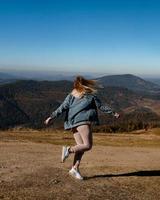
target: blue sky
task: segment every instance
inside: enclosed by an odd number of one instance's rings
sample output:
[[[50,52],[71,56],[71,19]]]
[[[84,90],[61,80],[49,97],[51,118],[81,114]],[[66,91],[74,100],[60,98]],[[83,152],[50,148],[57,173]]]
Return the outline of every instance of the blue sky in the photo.
[[[96,72],[112,74],[132,73],[137,75],[156,76],[160,76],[160,1],[136,0],[132,1],[124,0],[114,0],[110,1],[106,0],[47,0],[43,1],[39,0],[0,0],[0,69],[4,69],[45,70],[73,71],[84,72]]]

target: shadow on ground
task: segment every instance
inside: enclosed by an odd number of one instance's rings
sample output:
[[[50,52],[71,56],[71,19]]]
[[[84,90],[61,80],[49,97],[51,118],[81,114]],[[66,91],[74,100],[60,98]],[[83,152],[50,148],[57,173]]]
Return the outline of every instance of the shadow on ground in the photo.
[[[124,177],[139,176],[143,176],[147,177],[148,175],[148,177],[153,176],[160,176],[160,170],[151,170],[149,171],[139,171],[127,173],[117,174],[110,174],[96,175],[92,176],[84,177],[85,180],[97,178],[101,178],[116,177]]]

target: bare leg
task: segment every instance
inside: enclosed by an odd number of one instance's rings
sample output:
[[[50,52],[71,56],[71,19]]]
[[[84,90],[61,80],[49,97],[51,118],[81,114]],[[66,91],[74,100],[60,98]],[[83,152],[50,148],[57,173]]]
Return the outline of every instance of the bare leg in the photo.
[[[80,163],[82,157],[84,153],[84,151],[87,151],[91,149],[92,147],[92,135],[91,126],[89,125],[80,125],[82,126],[78,126],[75,130],[74,128],[74,137],[77,144],[77,145],[74,146],[70,148],[70,151],[75,153],[73,165],[73,167],[77,169],[78,171]]]
[[[75,152],[73,164],[73,167],[78,171],[79,171],[79,167],[81,159],[84,153],[85,152]],[[79,133],[80,132],[75,132],[74,135],[75,140],[77,145],[83,144],[83,141]]]
[[[83,142],[83,143],[78,144],[70,148],[70,151],[71,153],[82,152],[90,150],[92,147],[92,136],[91,125],[85,124],[86,125],[81,125],[77,127],[77,130]]]

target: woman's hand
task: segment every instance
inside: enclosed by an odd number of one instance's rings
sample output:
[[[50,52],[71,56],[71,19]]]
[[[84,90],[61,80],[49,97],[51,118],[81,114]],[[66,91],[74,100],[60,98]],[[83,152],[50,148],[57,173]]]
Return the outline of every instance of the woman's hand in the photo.
[[[114,115],[115,118],[119,118],[120,116],[120,114],[116,113]]]
[[[52,119],[51,117],[48,117],[44,122],[45,126],[46,124],[47,126]]]

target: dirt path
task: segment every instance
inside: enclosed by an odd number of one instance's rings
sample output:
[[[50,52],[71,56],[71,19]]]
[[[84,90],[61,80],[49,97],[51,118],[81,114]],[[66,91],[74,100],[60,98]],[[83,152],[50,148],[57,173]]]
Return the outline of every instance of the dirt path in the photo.
[[[11,141],[9,142],[0,142],[0,199],[11,200],[58,200],[76,199],[87,200],[91,199],[126,200],[160,200],[160,148],[146,147],[128,147],[94,146],[91,152],[86,153],[82,162],[81,169],[82,174],[87,178],[83,181],[78,181],[73,179],[68,175],[68,171],[72,163],[73,156],[70,157],[64,164],[60,163],[61,150],[61,146],[57,145],[26,142]]]

